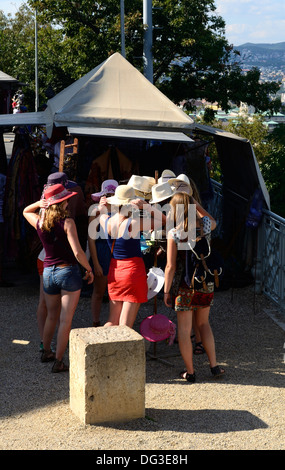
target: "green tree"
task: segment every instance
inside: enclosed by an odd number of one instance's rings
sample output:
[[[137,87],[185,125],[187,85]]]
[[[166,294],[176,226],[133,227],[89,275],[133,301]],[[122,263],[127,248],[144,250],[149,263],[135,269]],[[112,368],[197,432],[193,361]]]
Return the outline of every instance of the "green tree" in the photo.
[[[271,205],[271,210],[281,216],[285,218],[285,124],[279,124],[267,137],[267,147],[266,156],[263,160],[260,166],[261,170],[263,176],[270,195]]]
[[[267,110],[275,103],[269,97],[269,93],[276,93],[280,85],[273,82],[263,84],[259,83],[260,74],[257,69],[244,74],[237,60],[237,55],[225,37],[225,21],[216,14],[215,0],[153,0],[153,56],[154,84],[176,104],[184,100],[190,110],[193,98],[204,98],[211,102],[217,101],[223,109],[229,110],[229,99],[238,104],[242,101],[255,106],[257,110]],[[29,5],[37,10],[42,23],[53,24],[62,29],[65,38],[68,51],[70,62],[62,65],[64,70],[72,65],[72,75],[75,80],[116,51],[120,51],[120,2],[116,0],[104,0],[104,2],[89,0],[74,1],[70,0],[28,0]],[[125,0],[125,29],[126,57],[134,66],[142,71],[143,67],[143,33],[142,12],[143,6],[141,0]]]
[[[24,101],[30,111],[35,111],[35,13],[25,4],[20,7],[14,18],[9,15],[6,17],[0,10],[0,70],[16,78],[21,82],[25,97]],[[68,38],[64,37],[63,31],[59,28],[55,28],[48,24],[38,24],[38,65],[39,87],[40,104],[42,104],[47,100],[46,91],[50,85],[56,94],[74,81],[71,73],[65,65],[69,63],[68,52],[73,46]]]

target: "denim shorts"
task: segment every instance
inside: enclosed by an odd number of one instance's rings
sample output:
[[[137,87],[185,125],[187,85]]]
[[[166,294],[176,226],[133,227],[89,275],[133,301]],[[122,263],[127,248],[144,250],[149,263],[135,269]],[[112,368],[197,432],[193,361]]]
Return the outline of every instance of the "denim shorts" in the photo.
[[[81,271],[79,265],[72,265],[64,267],[59,267],[55,266],[45,267],[43,273],[43,287],[45,292],[52,295],[59,294],[63,290],[73,292],[81,289],[82,285],[82,276]]]

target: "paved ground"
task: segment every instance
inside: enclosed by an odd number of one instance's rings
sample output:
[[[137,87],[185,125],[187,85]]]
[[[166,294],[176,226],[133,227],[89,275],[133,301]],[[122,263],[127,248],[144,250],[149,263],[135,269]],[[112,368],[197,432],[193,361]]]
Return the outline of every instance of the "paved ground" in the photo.
[[[226,376],[218,381],[212,381],[206,356],[195,357],[197,383],[193,385],[179,379],[178,373],[184,366],[176,343],[170,347],[163,342],[158,343],[155,350],[150,346],[149,353],[156,353],[154,361],[147,353],[146,374],[146,417],[125,423],[113,423],[99,426],[82,424],[69,408],[69,374],[50,374],[50,364],[41,364],[39,358],[39,341],[35,317],[38,295],[38,284],[35,276],[17,276],[14,288],[0,289],[0,323],[1,327],[0,358],[1,387],[0,392],[0,450],[154,450],[285,450],[284,419],[285,413],[284,386],[284,328],[285,316],[262,296],[254,296],[251,288],[229,290],[217,293],[211,315],[211,321],[216,341],[218,361],[226,368]],[[90,327],[91,323],[90,298],[81,297],[74,321],[74,328]],[[139,329],[139,324],[144,317],[153,313],[153,303],[149,302],[142,307],[135,328]],[[158,312],[164,313],[174,319],[173,313],[164,307],[158,298]],[[108,304],[103,305],[103,318],[107,318]],[[160,358],[170,354],[163,363]]]

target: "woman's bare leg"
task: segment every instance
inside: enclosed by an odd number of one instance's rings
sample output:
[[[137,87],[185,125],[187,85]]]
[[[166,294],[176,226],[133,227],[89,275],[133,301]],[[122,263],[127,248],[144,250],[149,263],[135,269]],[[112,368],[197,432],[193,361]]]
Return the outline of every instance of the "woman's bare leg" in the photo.
[[[140,303],[127,302],[123,302],[123,306],[121,312],[119,323],[120,325],[124,325],[128,326],[132,328],[136,318],[140,305]]]
[[[121,301],[110,300],[109,305],[109,317],[107,322],[104,326],[108,327],[109,326],[119,325],[121,312],[123,306],[123,302]]]
[[[210,307],[205,307],[203,308],[198,308],[195,314],[195,318],[196,324],[200,332],[202,342],[204,347],[210,363],[210,367],[216,366],[216,360],[215,343],[213,333],[210,325],[209,320]]]
[[[193,350],[191,338],[192,322],[193,313],[191,309],[190,311],[179,311],[175,313],[177,313],[178,327],[178,337],[179,347],[186,369],[189,374],[194,374],[193,357]]]
[[[57,337],[56,357],[58,360],[62,360],[65,351],[69,340],[69,336],[72,324],[72,321],[80,296],[81,289],[73,292],[62,291],[61,296],[61,307],[60,318]]]
[[[94,278],[94,282],[92,295],[91,300],[91,307],[93,324],[97,324],[100,320],[100,316],[103,297],[106,290],[107,284],[107,276],[95,276]]]
[[[45,298],[47,309],[47,316],[44,327],[43,336],[43,346],[44,350],[49,351],[51,347],[51,344],[55,331],[60,314],[61,308],[61,295],[59,294],[53,295],[45,293]]]

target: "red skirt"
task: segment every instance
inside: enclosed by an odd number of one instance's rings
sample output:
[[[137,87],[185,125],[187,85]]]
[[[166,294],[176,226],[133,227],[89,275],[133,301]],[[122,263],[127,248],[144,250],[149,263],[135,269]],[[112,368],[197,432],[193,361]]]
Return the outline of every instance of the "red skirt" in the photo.
[[[111,258],[108,276],[108,293],[111,300],[120,301],[125,301],[137,303],[142,303],[147,302],[147,291],[148,293],[147,277],[143,259],[139,257],[134,257],[121,260]]]

